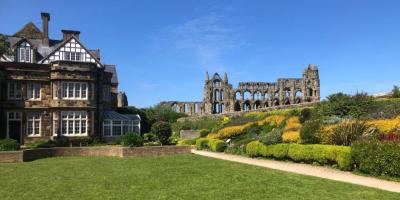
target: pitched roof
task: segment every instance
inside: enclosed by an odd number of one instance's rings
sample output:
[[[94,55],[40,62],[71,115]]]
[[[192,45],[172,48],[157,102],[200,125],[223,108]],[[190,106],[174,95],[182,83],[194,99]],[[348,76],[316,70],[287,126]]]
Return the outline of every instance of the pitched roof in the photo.
[[[121,114],[115,111],[105,111],[103,116],[105,120],[129,120],[140,121],[141,119],[139,115],[137,114]]]
[[[16,33],[13,35],[17,37],[22,37],[35,39],[39,39],[43,38],[43,35],[41,31],[31,22],[30,22],[27,24],[20,30]]]
[[[107,72],[111,73],[112,74],[111,83],[114,84],[118,84],[118,79],[115,65],[104,65],[105,67],[104,71]]]

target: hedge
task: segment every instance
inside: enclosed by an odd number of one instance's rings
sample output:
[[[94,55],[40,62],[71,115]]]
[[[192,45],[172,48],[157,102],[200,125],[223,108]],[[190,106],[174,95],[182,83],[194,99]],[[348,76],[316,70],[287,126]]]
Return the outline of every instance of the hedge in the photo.
[[[221,140],[213,139],[211,140],[209,140],[209,147],[211,151],[216,152],[222,152],[226,149],[227,145],[227,143]]]
[[[214,152],[222,152],[226,149],[227,145],[226,142],[222,141],[223,140],[214,139],[202,138],[198,138],[195,145],[196,147],[196,149],[201,150],[206,149],[210,150]]]
[[[19,145],[18,141],[11,139],[4,139],[0,140],[0,151],[12,151],[19,150],[20,148],[20,143]]]
[[[296,162],[303,162],[310,163],[317,162],[321,164],[337,164],[340,169],[345,170],[352,170],[352,164],[351,151],[350,147],[329,145],[323,145],[317,144],[313,145],[291,144],[287,144],[265,145],[259,141],[255,141],[250,143],[246,147],[246,154],[252,157],[256,157],[260,156],[265,157],[270,157],[280,159],[288,159],[292,160]]]
[[[351,154],[355,163],[356,167],[362,172],[378,176],[382,175],[395,176],[400,177],[400,142],[388,141],[384,142],[374,141],[358,141],[353,144]]]
[[[177,146],[183,146],[188,145],[189,146],[195,144],[195,140],[187,139],[181,139],[183,140],[179,140],[177,143]]]

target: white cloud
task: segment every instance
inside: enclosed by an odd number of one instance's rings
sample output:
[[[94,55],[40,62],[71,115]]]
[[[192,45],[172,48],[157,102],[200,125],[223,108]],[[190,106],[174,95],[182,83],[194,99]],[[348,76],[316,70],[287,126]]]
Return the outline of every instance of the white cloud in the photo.
[[[160,34],[153,38],[158,45],[166,45],[179,53],[188,53],[193,55],[196,59],[198,63],[204,70],[215,71],[227,71],[227,67],[223,63],[222,57],[228,52],[233,49],[244,44],[244,43],[238,41],[238,34],[239,30],[231,26],[227,25],[226,20],[227,20],[222,14],[209,13],[187,21],[181,24],[170,26],[162,29]],[[159,49],[165,49],[165,47],[159,47]]]

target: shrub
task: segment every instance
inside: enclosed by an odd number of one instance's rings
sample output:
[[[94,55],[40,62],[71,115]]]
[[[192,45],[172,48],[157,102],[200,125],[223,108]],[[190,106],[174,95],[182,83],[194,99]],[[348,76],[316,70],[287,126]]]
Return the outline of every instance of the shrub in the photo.
[[[228,138],[234,136],[242,134],[245,131],[243,130],[252,124],[244,124],[246,125],[231,126],[220,129],[218,132],[209,134],[208,135],[207,137],[209,138],[220,139]]]
[[[331,125],[325,125],[316,132],[316,136],[319,143],[322,144],[333,144],[332,137],[333,131],[336,127],[338,125],[329,124]]]
[[[290,117],[287,121],[285,125],[285,127],[284,131],[296,131],[300,129],[301,129],[302,125],[300,123],[299,117]]]
[[[328,145],[323,145],[317,144],[313,145],[289,144],[265,145],[257,141],[249,143],[246,147],[246,154],[252,157],[262,156],[265,157],[270,157],[280,159],[290,159],[297,162],[303,162],[312,163],[316,162],[322,164],[337,164],[341,170],[351,170],[352,168],[351,147]]]
[[[333,144],[340,145],[349,146],[355,141],[359,139],[365,134],[366,134],[369,128],[369,126],[364,122],[356,120],[357,121],[345,120],[339,124],[333,129],[332,140]]]
[[[303,122],[310,120],[312,116],[312,109],[308,108],[305,108],[300,111],[300,115],[299,119],[301,123],[305,123]]]
[[[200,150],[204,149],[208,149],[209,148],[208,141],[209,143],[209,139],[207,138],[198,138],[195,143],[196,149]]]
[[[153,142],[157,141],[157,135],[156,135],[152,133],[145,133],[144,135],[143,133],[143,138],[144,142]]]
[[[365,117],[368,119],[391,119],[396,117],[400,115],[400,99],[396,98],[397,99],[384,99],[375,101],[375,103],[368,109],[366,115],[365,113]]]
[[[63,136],[59,136],[55,138],[54,143],[56,147],[67,147],[71,145],[71,142],[68,137]]]
[[[254,141],[249,143],[246,145],[246,150],[245,150],[247,155],[251,157],[256,157],[261,155],[261,149],[263,145],[264,147],[264,144],[258,141]]]
[[[282,138],[283,142],[288,143],[299,143],[300,141],[300,131],[287,131],[282,134]]]
[[[177,143],[178,146],[191,145],[195,144],[195,140],[185,139],[181,140],[180,139]]]
[[[143,146],[143,139],[139,134],[135,133],[128,133],[124,135],[123,134],[121,141],[121,145],[127,147],[136,147]]]
[[[38,141],[34,141],[34,142],[27,145],[30,148],[49,148],[54,147],[57,145],[53,142],[55,141],[49,140],[36,140]]]
[[[300,131],[300,133],[301,143],[310,144],[318,143],[317,132],[320,131],[320,130],[322,126],[321,121],[317,120],[311,120],[313,121],[308,121],[304,123]]]
[[[207,137],[207,135],[208,135],[210,131],[205,129],[204,129],[200,131],[200,137]]]
[[[400,128],[400,116],[392,119],[385,119],[373,120],[367,121],[367,123],[368,125],[376,127],[379,131],[381,133],[385,133],[385,134],[393,132]]]
[[[260,134],[261,130],[262,132],[262,127],[256,124],[251,124],[251,125],[245,128],[243,132],[246,134],[252,135],[256,134]]]
[[[398,86],[394,86],[392,90],[392,98],[400,98],[400,90]]]
[[[15,151],[20,149],[20,145],[17,140],[11,139],[4,139],[0,140],[0,151]]]
[[[281,143],[282,141],[282,129],[280,128],[275,128],[270,132],[268,133],[261,139],[263,143],[268,145]]]
[[[353,144],[351,154],[353,158],[357,168],[361,171],[365,173],[376,175],[386,175],[391,176],[400,177],[400,142],[393,142],[365,141],[358,141]]]
[[[148,142],[143,144],[143,146],[159,146],[162,144],[158,141],[153,141],[155,142]]]
[[[382,141],[400,141],[400,134],[395,132],[394,133],[386,134],[380,134],[379,136],[379,140]]]
[[[208,144],[209,144],[209,147],[211,151],[216,152],[222,152],[226,149],[227,145],[227,143],[221,140],[215,139],[211,139]]]
[[[246,153],[245,148],[245,146],[244,145],[241,145],[237,146],[228,146],[225,150],[224,152],[229,154],[244,155]]]
[[[170,124],[166,122],[160,121],[155,123],[154,123],[151,128],[152,133],[156,134],[160,142],[164,145],[169,143],[169,139],[172,133],[172,130]]]

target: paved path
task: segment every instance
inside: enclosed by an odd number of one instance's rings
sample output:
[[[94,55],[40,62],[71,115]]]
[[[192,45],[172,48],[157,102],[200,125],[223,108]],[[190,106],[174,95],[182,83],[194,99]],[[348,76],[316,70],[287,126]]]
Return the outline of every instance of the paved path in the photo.
[[[199,155],[231,161],[264,167],[293,173],[305,175],[318,177],[328,179],[360,185],[400,193],[400,182],[395,182],[383,180],[375,178],[356,175],[351,173],[325,167],[315,166],[307,164],[303,164],[286,162],[272,160],[260,159],[255,159],[242,156],[220,153],[216,153],[204,151],[192,150],[192,153]]]

